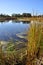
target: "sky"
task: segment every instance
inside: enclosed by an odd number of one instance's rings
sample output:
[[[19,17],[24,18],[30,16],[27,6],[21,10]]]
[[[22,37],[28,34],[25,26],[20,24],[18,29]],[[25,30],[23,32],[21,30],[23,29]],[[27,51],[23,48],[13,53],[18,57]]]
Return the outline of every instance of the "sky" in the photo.
[[[32,13],[37,14],[35,13],[39,14],[43,14],[43,0],[0,0],[0,15],[1,13],[5,14],[9,14],[10,15],[14,13],[29,13],[34,14]]]

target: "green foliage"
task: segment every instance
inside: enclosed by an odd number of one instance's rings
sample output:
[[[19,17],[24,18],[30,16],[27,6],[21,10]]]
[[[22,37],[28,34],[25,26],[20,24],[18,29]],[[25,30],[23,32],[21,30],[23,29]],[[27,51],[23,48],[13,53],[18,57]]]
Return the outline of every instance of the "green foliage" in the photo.
[[[12,14],[12,17],[31,17],[31,13],[24,13],[22,14]]]
[[[23,13],[22,16],[25,17],[31,17],[31,13]]]

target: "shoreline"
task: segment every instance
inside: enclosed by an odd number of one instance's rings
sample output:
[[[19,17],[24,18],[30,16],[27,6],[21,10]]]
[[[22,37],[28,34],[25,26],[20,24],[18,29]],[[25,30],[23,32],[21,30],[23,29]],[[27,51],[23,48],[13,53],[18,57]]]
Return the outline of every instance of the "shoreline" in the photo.
[[[31,17],[7,17],[9,18],[4,17],[0,17],[0,21],[2,22],[6,20],[13,20],[18,21],[22,21],[27,22],[25,21],[29,22],[34,21],[38,21],[43,22],[43,17],[37,17],[39,16],[35,17],[33,16]]]

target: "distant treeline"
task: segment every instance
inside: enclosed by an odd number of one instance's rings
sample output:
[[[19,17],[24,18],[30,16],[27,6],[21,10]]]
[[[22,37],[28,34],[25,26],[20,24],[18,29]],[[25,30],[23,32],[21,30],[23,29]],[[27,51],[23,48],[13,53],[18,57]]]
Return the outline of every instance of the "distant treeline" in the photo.
[[[0,19],[4,20],[2,19],[9,19],[7,20],[11,19],[15,19],[24,17],[43,17],[43,15],[33,16],[30,14],[32,13],[28,13],[16,14],[13,13],[10,17],[10,15],[0,14]]]
[[[0,17],[31,17],[31,13],[25,13],[21,14],[13,14],[10,16],[11,15],[0,14]]]
[[[24,13],[22,14],[12,14],[12,17],[31,17],[31,13]]]
[[[10,15],[0,14],[0,20],[10,20],[11,18],[11,16]]]

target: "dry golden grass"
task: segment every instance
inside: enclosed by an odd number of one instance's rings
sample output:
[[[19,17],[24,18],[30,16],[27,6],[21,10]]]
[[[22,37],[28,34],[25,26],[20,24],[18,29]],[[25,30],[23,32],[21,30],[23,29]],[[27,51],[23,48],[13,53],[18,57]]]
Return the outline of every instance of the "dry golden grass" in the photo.
[[[27,38],[28,40],[27,51],[28,49],[27,61],[26,65],[32,65],[32,62],[34,59],[35,58],[39,56],[38,52],[39,54],[39,50],[41,43],[40,41],[42,41],[42,30],[43,30],[42,27],[42,23],[36,22],[34,22],[30,24],[30,27]],[[43,43],[43,42],[42,42],[42,43]]]

